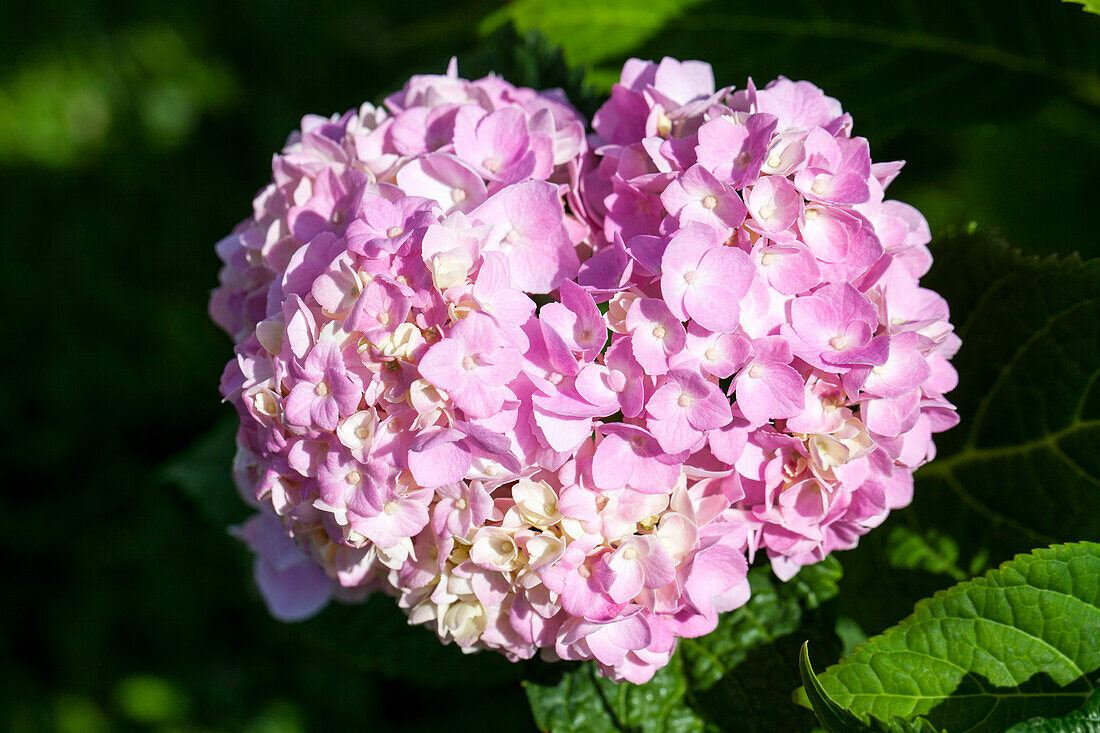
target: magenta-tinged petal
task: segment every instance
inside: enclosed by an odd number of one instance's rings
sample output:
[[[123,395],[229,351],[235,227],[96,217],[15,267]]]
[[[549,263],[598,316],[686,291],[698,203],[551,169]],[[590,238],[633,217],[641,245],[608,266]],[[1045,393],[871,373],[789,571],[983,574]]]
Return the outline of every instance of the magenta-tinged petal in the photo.
[[[622,546],[620,549],[605,558],[603,569],[596,569],[608,595],[616,602],[625,603],[634,599],[641,591],[645,583],[645,573],[636,549],[630,548],[631,553],[628,559],[623,555],[624,550]]]
[[[564,281],[559,289],[563,305],[576,315],[572,334],[574,341],[588,359],[593,359],[603,348],[607,340],[607,328],[606,323],[591,294],[571,281]]]
[[[730,248],[721,247],[712,249],[703,255],[696,270],[683,295],[684,309],[693,320],[710,331],[728,333],[737,328],[740,314],[739,301],[748,291],[755,273],[752,263],[743,251]],[[689,275],[685,274],[685,281]]]
[[[391,490],[383,496],[382,509],[376,514],[358,519],[354,523],[354,528],[380,547],[387,548],[395,545],[405,538],[412,537],[427,525],[429,520],[427,505],[431,498],[432,492],[428,490],[415,491],[401,496]]]
[[[419,367],[419,371],[424,378],[434,385],[448,391],[452,390],[457,392],[463,390],[472,378],[463,363],[467,355],[467,351],[464,344],[454,339],[443,339],[431,347],[421,360]]]
[[[309,415],[311,422],[322,430],[331,431],[335,429],[339,421],[340,413],[336,400],[330,395],[325,397],[318,397],[311,402]]]
[[[679,61],[666,56],[657,66],[654,74],[653,85],[661,94],[679,104],[684,104],[695,99],[708,97],[716,91],[712,67],[707,63],[700,61]]]
[[[770,420],[796,416],[803,410],[805,402],[804,383],[798,372],[788,365],[779,363],[765,363],[753,361],[739,373],[734,383],[737,404],[746,418],[754,425],[762,425]]]
[[[275,569],[262,558],[257,558],[254,567],[254,576],[268,610],[275,619],[285,622],[296,622],[310,618],[324,608],[332,598],[336,583],[325,574],[324,570],[303,554],[302,562],[281,571]]]
[[[513,281],[518,288],[528,293],[547,293],[558,287],[563,280],[574,276],[579,268],[579,259],[564,227],[562,206],[556,185],[543,181],[525,181],[499,192],[470,214],[471,219],[493,226],[493,238],[485,249],[502,252],[507,256]]]
[[[754,222],[762,231],[771,235],[781,235],[789,229],[801,215],[803,205],[801,196],[791,183],[784,178],[777,176],[763,176],[754,184],[751,192],[745,202]]]
[[[675,413],[667,418],[652,418],[647,421],[647,426],[650,431],[657,439],[663,449],[670,453],[693,450],[702,442],[704,434],[691,426],[685,414],[681,413]]]
[[[581,369],[576,378],[575,387],[579,395],[593,405],[618,405],[620,401],[620,395],[626,388],[627,377],[620,371],[613,371],[600,364],[588,364]]]
[[[894,397],[905,393],[922,384],[929,376],[931,372],[928,362],[918,349],[919,336],[914,331],[890,336],[888,357],[884,363],[869,370],[861,388],[865,391],[883,397]]]
[[[471,453],[459,443],[465,437],[457,430],[440,430],[438,431],[421,433],[413,442],[409,450],[408,459],[409,468],[418,484],[424,487],[432,488],[457,482],[464,478],[471,465]]]
[[[712,544],[697,553],[684,586],[684,594],[698,610],[708,615],[732,608],[726,603],[717,608],[715,601],[721,598],[744,582],[748,569],[744,555],[721,541]]]
[[[620,488],[626,485],[634,473],[636,464],[638,459],[628,440],[616,435],[609,435],[602,440],[597,447],[592,459],[593,482],[599,488],[607,490]]]
[[[828,124],[842,114],[842,107],[836,99],[826,96],[823,91],[808,81],[793,81],[782,77],[767,84],[766,88],[756,93],[756,106],[759,111],[777,115],[779,129],[807,130]]]
[[[676,565],[666,550],[663,542],[652,535],[646,535],[620,545],[624,560],[632,547],[636,546],[637,555],[645,576],[645,587],[652,589],[660,588],[672,582],[676,576]]]
[[[640,612],[624,618],[617,619],[589,633],[586,638],[589,647],[596,659],[604,664],[613,665],[619,664],[629,650],[644,649],[650,642],[651,637],[649,626]]]
[[[806,207],[800,227],[802,241],[808,246],[816,258],[824,262],[839,262],[843,261],[862,226],[858,218],[839,208],[821,205]]]
[[[631,345],[634,357],[647,374],[658,375],[668,372],[668,356],[678,353],[686,344],[686,332],[682,324],[673,316],[665,302],[652,298],[640,298],[633,303],[627,315],[626,324],[631,334]]]
[[[299,549],[281,522],[270,511],[252,516],[237,533],[255,551],[254,576],[271,615],[284,622],[300,621],[312,616],[322,609],[332,597],[335,584],[310,558]]]
[[[861,410],[863,420],[869,430],[880,435],[892,437],[900,435],[913,427],[919,417],[919,392],[915,390],[896,397],[871,399],[863,403]]]
[[[710,431],[708,435],[708,444],[712,452],[720,460],[730,465],[735,464],[743,451],[747,442],[747,431],[744,426],[744,421],[740,420],[740,424],[736,421],[718,429]]]
[[[284,399],[284,413],[287,419],[292,425],[308,426],[311,421],[310,411],[315,395],[316,386],[308,382],[300,382],[292,388],[290,394]]]
[[[703,277],[706,282],[706,273],[701,272],[701,259],[718,244],[716,232],[705,224],[691,223],[682,229],[669,241],[661,260],[661,290],[664,301],[670,311],[680,320],[687,320],[689,316],[684,309],[684,299],[690,289]]]
[[[821,271],[813,255],[806,246],[796,241],[761,248],[755,252],[764,275],[770,285],[780,292],[789,295],[794,295],[808,290],[819,284],[822,279]]]
[[[684,371],[675,371],[669,374],[668,381],[653,394],[647,407],[649,416],[648,427],[667,452],[674,453],[690,448],[699,442],[707,430],[716,429],[730,422],[732,415],[730,406],[716,385],[705,381],[698,374]]]
[[[400,169],[397,174],[397,183],[408,195],[419,196],[436,201],[444,212],[457,211],[470,212],[486,199],[486,189],[484,181],[474,170],[457,158],[447,154],[437,153],[414,160]]]
[[[749,136],[748,128],[727,116],[722,116],[704,123],[699,130],[699,142],[696,149],[699,164],[708,170],[719,179],[732,180],[735,162]]]
[[[556,451],[572,451],[591,434],[592,424],[592,419],[587,417],[564,416],[540,410],[535,410],[534,415],[535,422],[545,437],[547,444]]]

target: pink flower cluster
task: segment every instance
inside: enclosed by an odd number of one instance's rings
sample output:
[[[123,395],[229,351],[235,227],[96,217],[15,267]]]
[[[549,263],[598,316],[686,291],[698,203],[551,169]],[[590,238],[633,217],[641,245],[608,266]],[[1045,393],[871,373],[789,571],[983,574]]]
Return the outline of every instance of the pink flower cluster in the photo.
[[[779,79],[763,89],[715,89],[709,65],[665,59],[660,65],[631,59],[586,139],[583,121],[560,94],[515,88],[497,77],[417,76],[385,103],[329,119],[308,117],[273,164],[274,180],[255,200],[253,215],[217,246],[224,264],[211,315],[238,342],[221,384],[242,420],[235,474],[243,495],[262,510],[239,531],[257,553],[256,578],[274,615],[304,619],[335,596],[354,601],[377,589],[393,596],[411,619],[466,650],[495,649],[511,658],[592,659],[613,679],[643,682],[671,658],[677,639],[713,631],[719,614],[748,600],[747,564],[763,550],[780,579],[845,547],[912,498],[912,471],[934,455],[931,435],[956,423],[953,406],[942,397],[956,382],[949,360],[958,346],[943,299],[917,284],[931,263],[927,225],[915,209],[882,196],[901,163],[875,164],[838,103],[808,83]]]

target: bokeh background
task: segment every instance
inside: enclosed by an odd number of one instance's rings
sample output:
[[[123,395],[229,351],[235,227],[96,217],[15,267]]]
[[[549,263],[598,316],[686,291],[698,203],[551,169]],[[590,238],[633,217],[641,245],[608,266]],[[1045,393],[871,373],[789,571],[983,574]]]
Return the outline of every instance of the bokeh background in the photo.
[[[300,731],[354,726],[360,730],[526,730],[534,726],[514,670],[502,661],[441,650],[428,631],[407,628],[385,599],[361,609],[331,608],[314,621],[287,626],[269,619],[250,580],[249,559],[224,526],[243,517],[228,479],[232,415],[217,396],[217,381],[232,344],[206,318],[206,301],[219,265],[212,246],[248,212],[252,196],[270,177],[270,157],[306,112],[328,114],[380,99],[413,73],[440,72],[454,54],[466,76],[504,70],[517,83],[577,82],[576,75],[536,68],[561,44],[566,62],[589,67],[589,100],[608,88],[626,56],[700,58],[715,64],[719,84],[785,76],[810,79],[844,102],[877,160],[909,160],[891,195],[921,207],[937,234],[975,223],[998,229],[1014,244],[1033,251],[1097,255],[1096,177],[1100,169],[1100,19],[1052,0],[867,2],[734,3],[663,0],[600,3],[603,25],[576,21],[590,0],[495,2],[288,2],[284,0],[47,0],[0,4],[0,194],[5,392],[0,404],[6,484],[0,545],[5,577],[0,612],[0,728],[15,730]],[[550,42],[526,41],[538,54],[516,54],[517,33],[540,30]]]

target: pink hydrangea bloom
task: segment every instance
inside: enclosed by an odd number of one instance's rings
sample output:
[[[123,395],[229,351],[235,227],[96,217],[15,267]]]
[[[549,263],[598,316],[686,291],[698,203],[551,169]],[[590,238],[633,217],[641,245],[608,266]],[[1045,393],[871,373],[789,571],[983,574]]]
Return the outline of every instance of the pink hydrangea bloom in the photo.
[[[261,511],[238,532],[257,554],[256,579],[274,616],[293,621],[315,613],[333,597],[353,602],[376,590],[393,596],[409,618],[468,651],[491,648],[511,658],[593,660],[612,679],[643,682],[672,657],[678,639],[711,632],[721,614],[749,600],[748,566],[759,556],[783,579],[857,540],[912,497],[912,472],[935,454],[931,436],[954,425],[953,406],[943,397],[957,382],[950,360],[958,346],[943,299],[917,284],[930,263],[928,227],[918,212],[883,195],[901,164],[876,164],[839,104],[811,84],[779,79],[762,88],[718,89],[706,63],[631,60],[593,123],[594,135],[560,93],[516,88],[498,77],[417,76],[378,109],[369,105],[333,118],[306,117],[273,163],[273,180],[255,199],[252,215],[216,246],[225,265],[209,308],[237,345],[221,387],[242,418],[235,474],[243,495]]]

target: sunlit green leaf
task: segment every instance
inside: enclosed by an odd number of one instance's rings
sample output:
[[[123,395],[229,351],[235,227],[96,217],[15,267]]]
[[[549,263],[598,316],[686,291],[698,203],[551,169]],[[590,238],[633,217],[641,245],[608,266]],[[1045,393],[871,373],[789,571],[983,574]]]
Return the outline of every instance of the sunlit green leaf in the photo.
[[[480,28],[487,34],[510,20],[522,31],[538,30],[562,47],[571,64],[591,64],[624,55],[658,33],[672,20],[690,8],[701,4],[702,0],[653,0],[643,3],[618,0],[591,2],[584,0],[518,0],[487,17]]]
[[[1083,6],[1083,9],[1089,12],[1100,14],[1100,1],[1096,0],[1063,0],[1063,2],[1077,3]]]
[[[807,700],[821,724],[828,733],[859,733],[875,731],[883,733],[938,733],[937,729],[923,717],[910,722],[894,717],[888,724],[866,716],[861,719],[835,702],[821,684],[810,663],[808,642],[803,644],[799,656],[799,667]]]
[[[962,583],[918,603],[910,617],[870,641],[820,675],[821,686],[835,704],[856,716],[871,715],[881,720],[926,716],[931,723],[957,733],[999,732],[1026,717],[1062,715],[1082,705],[1093,691],[1100,661],[1100,544],[1084,542],[1039,549],[1008,562],[980,578]]]

